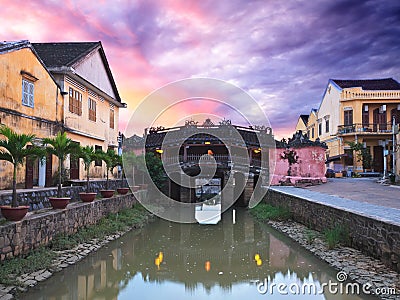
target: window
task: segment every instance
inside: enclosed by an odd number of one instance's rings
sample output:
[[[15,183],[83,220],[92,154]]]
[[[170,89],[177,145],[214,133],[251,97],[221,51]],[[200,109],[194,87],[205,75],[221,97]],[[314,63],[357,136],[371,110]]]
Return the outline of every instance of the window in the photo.
[[[362,115],[362,121],[363,127],[368,127],[369,123],[369,116],[368,105],[364,104],[363,106]]]
[[[344,112],[344,125],[353,125],[353,110],[347,110],[345,111]]]
[[[329,133],[330,128],[329,127],[329,120],[328,118],[325,122],[325,130],[326,128],[325,132],[328,133]]]
[[[112,109],[110,109],[110,128],[113,129],[114,129],[114,110]]]
[[[311,138],[314,138],[314,128],[312,128],[311,133]]]
[[[102,166],[102,160],[100,159],[96,160],[95,161],[95,166]],[[100,151],[102,150],[102,146],[98,145],[95,145],[95,151],[98,152],[96,151]]]
[[[78,91],[70,87],[69,90],[69,110],[70,112],[78,115],[82,115],[82,94]]]
[[[31,82],[25,79],[22,79],[22,104],[29,107],[34,107],[34,84]]]
[[[88,101],[89,116],[89,120],[96,122],[96,101],[92,100],[94,99],[89,98]]]
[[[318,126],[318,134],[321,135],[322,135],[322,123],[319,123]]]

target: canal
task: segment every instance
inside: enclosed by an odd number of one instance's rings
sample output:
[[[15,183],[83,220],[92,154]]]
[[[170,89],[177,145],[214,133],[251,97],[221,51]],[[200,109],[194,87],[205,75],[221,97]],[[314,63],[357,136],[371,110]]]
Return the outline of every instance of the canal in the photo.
[[[102,300],[121,299],[259,299],[374,299],[363,295],[359,296],[336,293],[330,293],[327,286],[322,294],[308,293],[305,283],[319,291],[323,283],[338,283],[336,278],[337,272],[281,233],[268,226],[255,222],[246,209],[236,211],[236,223],[233,225],[232,210],[225,212],[218,225],[180,224],[158,219],[139,230],[135,230],[112,242],[75,265],[69,267],[31,289],[23,295],[23,299],[59,300],[94,299]],[[306,294],[293,295],[305,288]],[[267,281],[269,290],[264,293]],[[276,287],[281,284],[281,293]]]

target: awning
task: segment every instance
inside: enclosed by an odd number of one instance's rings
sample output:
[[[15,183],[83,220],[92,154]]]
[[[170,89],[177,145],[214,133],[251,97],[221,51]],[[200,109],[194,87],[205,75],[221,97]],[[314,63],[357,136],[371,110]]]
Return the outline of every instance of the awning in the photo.
[[[337,155],[328,157],[325,163],[330,163],[328,162],[339,160],[343,157],[348,157],[348,154],[344,153],[344,154]]]

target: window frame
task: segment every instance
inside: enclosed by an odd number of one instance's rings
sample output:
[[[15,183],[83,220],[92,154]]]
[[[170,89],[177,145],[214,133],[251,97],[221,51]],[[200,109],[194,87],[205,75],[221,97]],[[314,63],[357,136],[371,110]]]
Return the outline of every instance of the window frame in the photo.
[[[34,82],[31,81],[25,78],[22,78],[22,100],[21,98],[22,105],[26,106],[27,107],[34,108]],[[25,91],[24,87],[27,86],[28,91]],[[27,101],[24,101],[24,99],[27,99]],[[26,98],[25,96],[26,94]]]
[[[351,109],[349,110],[345,110],[344,113],[344,126],[352,126],[354,124],[353,117],[354,117],[353,114],[353,110]],[[351,121],[350,119],[351,116]],[[349,122],[350,121],[352,122]]]
[[[110,108],[110,129],[115,129],[115,113],[114,109]]]
[[[331,120],[327,119],[325,121],[325,133],[329,133],[330,131],[330,122],[329,121]]]
[[[89,97],[88,100],[88,119],[91,121],[96,122],[97,120],[97,115],[96,117],[97,111],[97,104],[95,100]]]
[[[81,116],[82,114],[82,100],[83,98],[82,93],[75,89],[71,87],[69,87],[69,112]]]

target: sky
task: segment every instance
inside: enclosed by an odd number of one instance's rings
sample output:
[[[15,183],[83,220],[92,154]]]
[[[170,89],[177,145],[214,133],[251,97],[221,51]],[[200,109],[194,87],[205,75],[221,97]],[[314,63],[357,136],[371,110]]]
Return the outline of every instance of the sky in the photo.
[[[291,136],[300,114],[309,114],[310,110],[318,107],[329,79],[362,79],[391,77],[400,81],[400,0],[365,1],[347,0],[289,0],[188,0],[80,1],[66,0],[12,1],[0,0],[0,39],[7,41],[26,39],[35,42],[101,41],[104,48],[121,97],[129,105],[120,114],[120,131],[124,130],[137,105],[151,92],[171,82],[187,78],[208,77],[229,82],[249,93],[265,112],[278,138]],[[196,105],[190,105],[193,114],[205,112]],[[221,116],[225,113],[221,110],[215,113]],[[240,109],[246,112],[246,103]],[[230,117],[226,111],[226,119]]]

